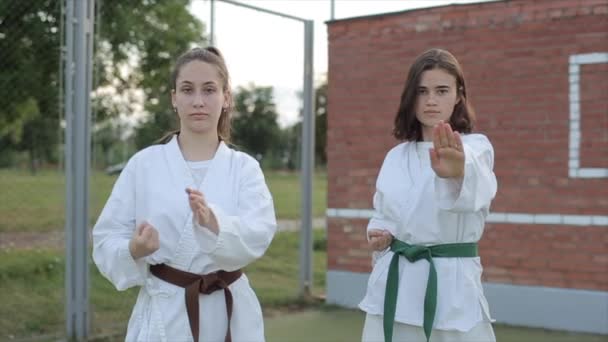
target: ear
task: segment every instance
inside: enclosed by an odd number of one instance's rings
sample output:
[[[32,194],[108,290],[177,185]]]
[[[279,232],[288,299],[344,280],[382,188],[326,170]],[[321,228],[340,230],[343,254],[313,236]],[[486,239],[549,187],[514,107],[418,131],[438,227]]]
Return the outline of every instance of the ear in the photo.
[[[175,89],[172,89],[171,92],[171,100],[172,108],[176,108],[176,93]]]
[[[463,92],[463,88],[461,87],[460,86],[457,90],[457,97],[455,105],[459,104],[459,103],[463,102],[464,95]]]
[[[231,101],[232,95],[230,91],[229,90],[224,92],[224,101],[222,107],[223,109],[227,109],[228,108]]]

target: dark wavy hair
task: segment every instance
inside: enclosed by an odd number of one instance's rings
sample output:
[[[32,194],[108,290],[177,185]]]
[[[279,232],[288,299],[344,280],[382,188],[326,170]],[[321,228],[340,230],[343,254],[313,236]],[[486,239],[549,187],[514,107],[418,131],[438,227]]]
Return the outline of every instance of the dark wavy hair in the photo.
[[[415,108],[418,93],[417,89],[420,83],[421,76],[424,71],[436,69],[442,69],[455,77],[457,92],[460,101],[455,105],[454,110],[449,120],[452,129],[461,133],[469,133],[473,130],[475,121],[475,115],[472,107],[467,98],[467,91],[463,72],[461,67],[457,60],[450,52],[441,49],[433,48],[419,55],[410,67],[409,71],[401,97],[399,108],[394,121],[393,135],[397,140],[414,141],[419,141],[423,140],[421,124],[416,117]]]
[[[224,58],[217,47],[210,46],[203,48],[194,48],[184,53],[178,57],[171,74],[170,83],[170,89],[176,91],[176,82],[182,67],[192,61],[201,61],[216,66],[222,83],[222,89],[224,93],[230,92],[230,79],[228,70]],[[222,110],[217,126],[219,140],[230,144],[231,128],[231,113],[233,106],[231,96],[227,107]],[[164,144],[171,140],[172,136],[180,133],[179,129],[169,132],[157,141],[157,143]]]

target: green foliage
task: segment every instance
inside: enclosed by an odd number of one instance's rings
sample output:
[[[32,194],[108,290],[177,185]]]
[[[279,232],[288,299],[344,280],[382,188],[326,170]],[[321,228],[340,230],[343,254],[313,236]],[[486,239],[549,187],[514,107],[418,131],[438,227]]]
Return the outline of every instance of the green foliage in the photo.
[[[144,109],[148,114],[143,123],[136,131],[135,141],[137,149],[150,145],[168,131],[176,127],[175,114],[171,113],[170,98],[171,86],[169,81],[173,63],[179,55],[195,45],[202,45],[205,41],[203,34],[204,28],[202,23],[187,10],[190,0],[133,0],[104,2],[101,11],[101,50],[97,57],[100,65],[105,65],[101,71],[100,86],[111,84],[126,95],[133,94],[136,89],[142,89],[144,96]],[[130,114],[136,111],[135,103],[127,103],[126,108]],[[113,117],[117,114],[115,108],[108,113]],[[126,66],[131,71],[126,74],[121,66]],[[124,111],[125,103],[120,107]]]
[[[325,81],[315,89],[315,165],[325,166],[327,163],[326,146],[327,126],[327,81]],[[288,156],[287,169],[298,169],[300,165],[300,152],[301,140],[302,122],[300,121],[284,130],[284,140],[282,144],[287,150],[286,155]],[[302,110],[299,115],[302,117]]]
[[[0,69],[0,89],[4,89],[0,102],[0,153],[4,154],[10,151],[25,151],[29,153],[32,165],[39,160],[49,160],[52,156],[52,149],[57,143],[59,138],[57,133],[58,123],[59,74],[61,2],[56,0],[41,0],[28,2],[0,1]]]
[[[239,87],[235,96],[235,113],[233,123],[234,141],[239,146],[256,157],[261,157],[263,166],[272,169],[285,169],[294,170],[299,168],[300,158],[302,123],[299,122],[282,130],[278,127],[275,106],[272,97],[272,87],[258,87],[251,84],[247,87]],[[315,156],[317,165],[326,165],[327,161],[326,150],[327,116],[327,82],[323,82],[315,91]]]
[[[273,156],[278,158],[280,149],[279,150],[280,129],[277,122],[278,116],[273,98],[273,87],[261,87],[250,84],[245,87],[238,87],[234,96],[235,110],[232,121],[233,141],[237,147],[249,153],[258,159],[269,159]]]
[[[301,121],[291,126],[284,128],[282,132],[281,139],[281,145],[285,150],[286,159],[286,163],[285,167],[289,170],[295,170],[300,168],[301,160],[301,142],[302,126]]]
[[[315,122],[315,150],[316,162],[326,166],[327,162],[326,147],[327,127],[327,92],[328,84],[325,80],[315,91],[315,115],[316,113]]]
[[[170,87],[168,81],[172,63],[175,57],[193,45],[204,43],[203,24],[187,10],[190,0],[107,0],[97,1],[95,33],[94,82],[93,108],[97,124],[121,115],[131,115],[138,110],[137,91],[142,91],[144,98],[144,110],[152,114],[146,121],[148,136],[139,139],[141,145],[147,144],[157,137],[171,125],[169,107]],[[65,2],[57,0],[11,1],[2,0],[0,4],[0,88],[4,91],[0,101],[0,154],[13,154],[17,151],[27,151],[32,167],[43,162],[56,162],[57,148],[64,136],[59,122],[63,114],[61,55],[65,52],[60,49],[64,34],[62,8]],[[9,157],[1,162],[11,162]]]
[[[93,167],[97,169],[102,169],[108,166],[118,164],[128,159],[134,152],[134,147],[129,142],[129,140],[124,138],[128,129],[127,125],[121,123],[117,120],[107,120],[104,122],[95,126],[95,138],[93,141]]]
[[[7,117],[0,117],[0,137],[4,137],[14,144],[18,144],[22,142],[25,126],[41,115],[36,100],[30,97],[21,102],[14,101],[13,113],[16,114],[12,121]]]

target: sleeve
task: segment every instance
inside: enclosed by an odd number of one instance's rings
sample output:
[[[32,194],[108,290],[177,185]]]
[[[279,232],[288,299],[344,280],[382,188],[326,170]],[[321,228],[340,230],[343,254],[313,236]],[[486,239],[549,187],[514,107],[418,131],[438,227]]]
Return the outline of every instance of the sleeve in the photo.
[[[369,231],[373,229],[388,230],[393,236],[397,236],[397,225],[398,211],[395,211],[395,203],[391,203],[390,198],[387,198],[383,189],[385,188],[384,184],[390,183],[388,179],[391,173],[391,159],[389,154],[385,159],[379,173],[376,185],[376,191],[373,197],[373,213],[366,230],[366,238],[369,242]],[[383,251],[376,251],[372,252],[372,266],[374,263],[389,250],[388,248]]]
[[[385,196],[381,190],[377,189],[373,197],[373,213],[367,227],[367,232],[373,229],[388,230],[394,237],[396,234],[397,224],[393,218],[394,216],[391,211],[391,207],[389,203],[387,203]]]
[[[148,271],[147,265],[143,258],[134,260],[129,251],[129,243],[135,228],[135,166],[132,158],[119,175],[110,196],[93,229],[93,259],[101,273],[119,290],[124,290],[137,285],[143,285]]]
[[[238,210],[237,215],[231,215],[227,213],[219,206],[208,202],[210,208],[216,216],[219,228],[219,235],[214,233],[208,229],[195,223],[195,237],[202,251],[207,252],[217,265],[223,270],[230,271],[242,268],[263,255],[270,244],[276,231],[277,227],[273,200],[265,181],[263,173],[257,162],[248,161],[243,171],[238,191]]]
[[[489,140],[483,135],[477,134],[463,139],[463,145],[465,157],[464,173],[464,177],[460,179],[445,178],[435,177],[435,186],[436,194],[440,209],[458,212],[476,212],[484,208],[488,209],[497,191],[497,181],[493,171],[494,157],[494,153],[493,148]]]
[[[395,164],[394,166],[395,156],[394,149],[387,153],[379,172],[376,182],[376,190],[373,197],[373,213],[367,227],[366,236],[368,231],[374,229],[389,230],[395,237],[397,229],[397,221],[399,217],[398,206],[396,203],[392,203],[390,199],[386,194],[394,180]]]

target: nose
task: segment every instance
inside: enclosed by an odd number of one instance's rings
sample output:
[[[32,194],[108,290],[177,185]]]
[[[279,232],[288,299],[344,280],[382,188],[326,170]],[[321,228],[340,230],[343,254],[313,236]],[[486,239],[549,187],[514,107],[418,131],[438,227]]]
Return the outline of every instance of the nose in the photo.
[[[193,103],[194,107],[199,108],[201,108],[205,106],[203,94],[200,92],[196,92],[194,96]]]
[[[427,95],[426,100],[426,104],[429,105],[435,105],[437,104],[436,97],[434,94],[431,93]]]

